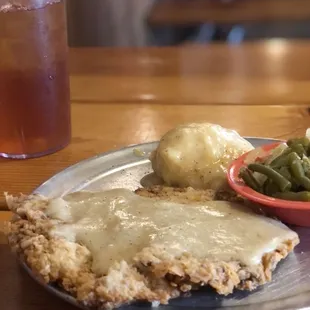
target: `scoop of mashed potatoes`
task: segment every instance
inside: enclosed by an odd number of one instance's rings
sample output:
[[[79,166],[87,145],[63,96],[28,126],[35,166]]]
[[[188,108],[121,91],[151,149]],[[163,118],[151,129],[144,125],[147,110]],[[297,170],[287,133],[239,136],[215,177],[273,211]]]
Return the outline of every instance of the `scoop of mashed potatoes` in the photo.
[[[164,135],[160,141],[158,148],[152,153],[150,158],[154,172],[169,186],[186,187],[191,187],[199,189],[208,188],[216,190],[227,187],[226,175],[227,169],[230,163],[244,153],[253,149],[252,145],[235,131],[224,128],[218,125],[207,123],[192,123],[178,126]]]

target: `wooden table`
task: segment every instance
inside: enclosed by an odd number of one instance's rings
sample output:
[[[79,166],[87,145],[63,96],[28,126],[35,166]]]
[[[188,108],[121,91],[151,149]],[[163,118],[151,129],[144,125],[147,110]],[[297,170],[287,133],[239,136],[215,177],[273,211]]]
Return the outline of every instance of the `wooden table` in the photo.
[[[246,44],[241,47],[221,45],[198,47],[134,49],[119,50],[115,49],[80,49],[72,50],[70,55],[71,65],[73,134],[71,145],[62,151],[49,156],[27,161],[18,161],[0,160],[0,189],[15,194],[20,192],[29,193],[42,182],[61,170],[81,160],[102,152],[130,144],[157,140],[165,131],[179,123],[193,121],[205,121],[214,122],[237,130],[243,135],[284,138],[303,134],[310,123],[310,62],[309,58],[310,42],[272,41]],[[30,279],[18,266],[6,243],[4,235],[0,233],[0,309],[9,310],[72,310],[71,306],[49,294]],[[0,232],[3,224],[11,215],[4,211],[0,213]],[[2,194],[0,206],[5,209]]]
[[[308,20],[310,16],[310,5],[308,1],[300,0],[212,0],[157,0],[151,9],[148,18],[149,24],[153,26],[169,26],[199,24],[203,23],[230,24],[252,22],[264,22],[293,21]]]

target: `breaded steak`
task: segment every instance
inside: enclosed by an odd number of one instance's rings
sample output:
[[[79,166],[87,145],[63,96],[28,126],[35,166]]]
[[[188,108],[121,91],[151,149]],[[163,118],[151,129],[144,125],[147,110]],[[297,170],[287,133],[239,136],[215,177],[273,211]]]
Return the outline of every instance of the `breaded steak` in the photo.
[[[67,291],[85,306],[91,306],[100,309],[111,309],[140,300],[167,304],[169,299],[177,297],[182,293],[207,285],[215,289],[217,293],[226,295],[232,293],[235,288],[243,290],[251,290],[271,280],[272,272],[280,260],[286,257],[299,241],[297,236],[282,243],[274,251],[264,254],[260,262],[253,266],[248,266],[239,261],[234,260],[222,261],[215,261],[205,258],[200,258],[187,253],[174,257],[161,248],[153,247],[146,247],[135,255],[133,262],[121,261],[115,261],[106,274],[100,275],[94,273],[91,267],[93,258],[90,250],[82,244],[72,242],[60,237],[51,236],[49,232],[55,225],[64,224],[62,220],[49,217],[46,211],[51,201],[47,198],[35,195],[16,197],[7,196],[8,206],[16,215],[13,221],[9,223],[7,235],[11,247],[42,280],[47,283],[56,283]],[[223,193],[190,189],[175,189],[164,187],[154,187],[149,189],[140,189],[136,191],[138,195],[184,203],[208,201],[219,198]],[[227,199],[240,199],[234,194],[225,194]]]

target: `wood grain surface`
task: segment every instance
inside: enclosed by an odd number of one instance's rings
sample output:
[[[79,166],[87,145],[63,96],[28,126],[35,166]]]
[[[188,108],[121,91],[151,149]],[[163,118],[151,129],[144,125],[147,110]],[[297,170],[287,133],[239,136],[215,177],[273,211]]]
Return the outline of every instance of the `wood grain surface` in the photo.
[[[224,0],[160,0],[156,1],[148,17],[148,21],[150,25],[186,25],[212,22],[215,23],[231,23],[277,21],[286,21],[307,20],[310,16],[310,2],[303,0],[230,0],[226,1]]]
[[[284,104],[308,104],[310,99],[310,64],[309,60],[310,41],[288,41],[277,39],[239,45],[227,45],[219,44],[203,46],[184,46],[180,48],[118,49],[108,48],[104,50],[100,48],[84,49],[72,49],[70,55],[71,66],[72,100],[88,102],[106,102],[131,103],[140,102],[176,104],[248,104],[253,105]]]
[[[283,42],[284,49],[278,58],[266,51],[268,44],[263,42],[238,48],[216,45],[217,46],[135,50],[91,49],[71,50],[72,109],[73,131],[72,142],[67,148],[55,154],[37,159],[21,161],[0,160],[0,189],[15,194],[22,192],[28,194],[40,184],[61,170],[86,158],[130,144],[140,143],[157,140],[169,129],[182,122],[205,121],[214,122],[239,131],[242,135],[281,138],[285,138],[302,135],[310,123],[309,105],[310,91],[310,61],[307,53],[310,43],[295,43]],[[19,268],[15,258],[10,252],[3,234],[4,222],[10,218],[11,213],[2,211],[0,217],[0,309],[11,310],[72,310],[71,306],[49,294],[32,280]],[[2,193],[0,199],[0,209],[6,209]]]

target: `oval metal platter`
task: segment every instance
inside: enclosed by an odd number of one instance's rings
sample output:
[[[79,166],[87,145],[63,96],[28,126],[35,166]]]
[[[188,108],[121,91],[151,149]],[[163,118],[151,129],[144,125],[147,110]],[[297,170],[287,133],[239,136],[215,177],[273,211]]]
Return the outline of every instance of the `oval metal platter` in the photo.
[[[172,310],[183,309],[234,309],[266,310],[281,309],[310,309],[310,228],[291,227],[299,233],[301,244],[282,262],[278,266],[274,273],[272,282],[259,288],[252,292],[236,291],[232,294],[225,297],[215,294],[212,290],[205,288],[194,292],[189,296],[171,300],[169,305],[159,307],[158,309]],[[152,171],[148,157],[150,152],[156,148],[158,142],[150,143],[132,146],[116,151],[103,154],[81,162],[59,173],[40,186],[35,192],[50,197],[63,196],[74,191],[89,190],[104,190],[113,188],[122,187],[134,190],[141,186],[140,182],[148,176]],[[78,307],[83,308],[74,298],[57,287],[40,283],[52,293]],[[147,303],[137,303],[121,308],[125,310],[135,310],[152,309],[151,304]],[[247,138],[255,147],[264,144],[276,142],[275,140],[258,138]],[[24,263],[24,267],[33,278],[38,281],[35,276]]]

